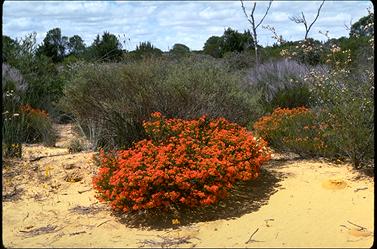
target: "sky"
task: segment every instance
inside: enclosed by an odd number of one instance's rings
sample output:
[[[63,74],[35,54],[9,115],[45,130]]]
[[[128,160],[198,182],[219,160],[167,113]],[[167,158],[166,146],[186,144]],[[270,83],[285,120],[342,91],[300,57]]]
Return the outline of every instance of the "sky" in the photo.
[[[87,46],[91,45],[97,34],[102,34],[106,31],[119,36],[125,50],[134,50],[138,42],[148,41],[165,52],[176,43],[186,44],[191,50],[201,50],[206,40],[211,36],[221,36],[226,28],[230,27],[241,32],[251,28],[242,10],[240,1],[7,1],[3,2],[3,34],[15,39],[24,37],[33,32],[37,32],[37,43],[42,42],[47,32],[53,28],[60,27],[63,36],[80,35]],[[280,1],[274,0],[272,4],[270,10],[263,23],[257,30],[259,44],[263,46],[272,45],[275,41],[270,30],[264,29],[262,25],[273,26],[278,34],[288,41],[300,40],[304,38],[305,30],[303,24],[297,24],[291,21],[290,17],[300,15],[302,11],[309,23],[314,19],[321,1]],[[342,36],[348,36],[349,32],[346,27],[368,14],[368,6],[373,11],[372,1],[325,1],[318,19],[311,30],[308,36],[320,40],[326,40],[325,36],[319,33],[329,31],[330,38],[338,38]],[[255,13],[257,23],[263,15],[268,5],[268,1],[257,1]],[[244,1],[246,9],[249,14],[254,1]]]

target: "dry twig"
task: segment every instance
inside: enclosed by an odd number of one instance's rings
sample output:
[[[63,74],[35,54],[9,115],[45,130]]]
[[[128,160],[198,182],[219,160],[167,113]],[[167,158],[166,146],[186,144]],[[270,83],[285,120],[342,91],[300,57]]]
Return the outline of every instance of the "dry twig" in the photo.
[[[252,242],[257,242],[257,240],[252,239],[252,238],[256,233],[259,229],[258,227],[252,234],[249,239],[249,240],[244,243],[246,244]]]
[[[360,228],[360,230],[366,230],[366,228],[351,222],[347,220],[347,222],[355,226]]]
[[[80,232],[75,232],[68,234],[71,236],[80,234],[85,233],[87,232],[85,231],[78,231]]]
[[[52,155],[40,156],[29,160],[29,162],[34,162],[40,160],[44,158],[53,157],[60,156],[69,155],[69,153],[65,153],[63,154],[58,154]]]
[[[354,190],[354,192],[358,192],[359,191],[368,189],[368,187],[364,187],[362,188],[358,188]]]
[[[18,231],[24,233],[28,236],[35,236],[43,234],[56,232],[62,229],[63,228],[56,230],[57,226],[47,225],[47,226],[34,229],[30,230],[20,230]]]
[[[81,194],[89,191],[92,190],[91,188],[89,189],[78,191],[79,194]]]
[[[97,227],[98,227],[112,220],[110,219],[108,220],[107,220],[97,225]]]

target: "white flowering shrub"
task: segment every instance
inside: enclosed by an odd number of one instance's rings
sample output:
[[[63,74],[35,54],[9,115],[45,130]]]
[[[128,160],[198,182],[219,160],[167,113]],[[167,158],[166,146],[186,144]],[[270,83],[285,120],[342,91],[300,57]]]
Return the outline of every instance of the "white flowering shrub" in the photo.
[[[327,143],[331,149],[327,152],[336,156],[341,156],[348,157],[356,168],[360,168],[364,166],[373,165],[374,157],[374,82],[373,57],[366,59],[364,63],[356,66],[352,64],[351,50],[342,50],[334,44],[328,57],[329,62],[334,66],[327,75],[316,72],[312,72],[310,77],[306,79],[311,82],[311,93],[316,106],[319,110],[320,121],[326,124],[326,129],[324,135]],[[346,60],[340,61],[336,59],[335,53],[344,53]]]

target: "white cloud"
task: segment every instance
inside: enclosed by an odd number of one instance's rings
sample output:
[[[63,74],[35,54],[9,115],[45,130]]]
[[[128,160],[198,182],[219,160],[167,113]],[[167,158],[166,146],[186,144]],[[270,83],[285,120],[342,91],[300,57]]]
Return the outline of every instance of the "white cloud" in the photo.
[[[3,8],[3,34],[8,35],[14,38],[21,37],[34,31],[38,33],[37,38],[38,42],[42,41],[47,31],[56,27],[60,27],[64,36],[80,35],[88,46],[92,43],[96,35],[108,31],[115,34],[125,34],[130,40],[127,45],[127,49],[134,49],[137,44],[142,41],[150,41],[162,50],[166,50],[175,43],[183,43],[195,50],[201,49],[208,38],[213,35],[221,35],[226,27],[230,27],[242,31],[251,27],[244,15],[239,1],[194,1],[190,2],[168,1],[106,1],[56,2],[27,2],[5,1]],[[366,1],[349,1],[345,2],[333,1],[326,1],[317,22],[313,27],[310,36],[319,39],[324,39],[323,35],[318,34],[318,30],[329,30],[332,37],[347,36],[348,32],[344,27],[344,23],[349,24],[351,17],[354,22],[367,14],[366,8],[372,4]],[[285,39],[290,40],[302,39],[304,30],[303,25],[294,24],[288,17],[299,15],[302,10],[310,23],[313,19],[321,1],[274,1],[263,25],[274,26],[279,34],[283,35]],[[273,44],[270,31],[260,28],[258,30],[258,39],[261,45]],[[268,1],[257,1],[255,15],[258,22],[262,16],[268,5]],[[246,11],[250,13],[253,3],[245,0]]]

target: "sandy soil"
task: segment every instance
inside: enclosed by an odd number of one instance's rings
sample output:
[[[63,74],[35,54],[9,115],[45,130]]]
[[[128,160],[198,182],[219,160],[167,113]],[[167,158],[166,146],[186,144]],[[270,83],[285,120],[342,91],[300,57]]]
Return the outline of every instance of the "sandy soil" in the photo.
[[[47,148],[40,145],[25,145],[23,151],[23,160],[3,161],[3,242],[6,247],[141,247],[270,247],[317,247],[359,248],[372,246],[374,231],[374,178],[362,177],[347,164],[335,164],[318,160],[300,160],[288,155],[273,154],[273,159],[264,169],[260,177],[252,183],[241,186],[237,191],[237,196],[222,203],[222,206],[206,214],[198,212],[198,216],[181,216],[181,225],[177,224],[166,228],[153,225],[145,227],[135,227],[139,218],[130,217],[133,223],[127,222],[127,217],[121,218],[95,199],[91,184],[91,178],[97,169],[93,161],[94,152],[84,152],[69,154],[66,147],[67,141],[75,135],[69,124],[57,127],[61,135],[56,147]]]

